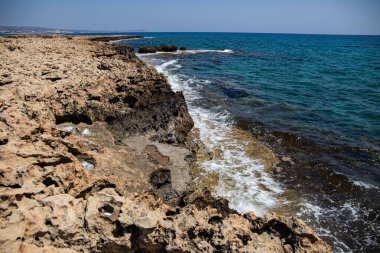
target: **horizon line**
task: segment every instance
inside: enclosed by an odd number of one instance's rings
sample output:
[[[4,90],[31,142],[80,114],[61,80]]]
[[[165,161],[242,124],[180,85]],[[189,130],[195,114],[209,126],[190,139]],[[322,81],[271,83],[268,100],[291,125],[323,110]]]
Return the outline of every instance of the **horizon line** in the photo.
[[[13,28],[34,28],[43,29],[56,30],[69,31],[87,33],[230,33],[253,34],[273,34],[296,35],[319,35],[342,36],[380,36],[380,34],[356,34],[334,33],[314,33],[292,32],[263,32],[241,31],[236,32],[234,31],[151,31],[144,29],[117,30],[103,30],[81,29],[54,28],[38,26],[29,26],[21,25],[17,26],[7,25],[0,25],[0,28],[4,27]]]

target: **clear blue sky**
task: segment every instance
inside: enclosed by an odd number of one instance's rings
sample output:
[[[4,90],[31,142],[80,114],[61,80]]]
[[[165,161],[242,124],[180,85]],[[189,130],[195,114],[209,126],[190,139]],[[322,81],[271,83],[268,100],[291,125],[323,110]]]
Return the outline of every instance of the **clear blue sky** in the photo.
[[[188,31],[203,32],[257,32],[280,33],[307,33],[330,34],[380,34],[380,0],[230,0],[136,0],[132,1],[126,0],[35,0],[0,0],[0,25],[25,26],[34,26],[69,29],[103,30],[118,31],[141,30],[154,32],[159,31],[173,31],[184,32]]]

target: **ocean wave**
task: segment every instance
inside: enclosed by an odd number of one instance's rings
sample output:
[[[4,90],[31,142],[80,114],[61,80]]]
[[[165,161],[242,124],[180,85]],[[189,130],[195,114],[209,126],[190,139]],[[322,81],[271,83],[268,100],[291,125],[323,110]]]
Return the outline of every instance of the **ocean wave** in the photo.
[[[210,160],[201,163],[201,168],[207,173],[216,173],[220,176],[214,193],[229,200],[230,207],[241,213],[252,211],[259,215],[263,215],[280,204],[284,201],[277,198],[283,191],[280,185],[271,178],[270,174],[266,172],[264,166],[261,161],[251,157],[247,154],[246,149],[249,144],[246,140],[236,138],[234,126],[230,115],[226,110],[214,111],[193,105],[196,100],[202,97],[196,88],[211,81],[206,80],[201,80],[174,72],[178,67],[178,60],[171,60],[160,64],[155,64],[156,70],[166,76],[174,91],[182,91],[188,104],[189,112],[193,119],[196,129],[199,129],[199,134],[200,138],[208,150],[220,150],[220,155]]]
[[[160,65],[158,65],[156,66],[156,70],[161,73],[164,73],[165,69],[170,66],[173,65],[176,65],[176,67],[179,68],[177,67],[182,66],[177,64],[178,65],[175,64],[178,63],[178,60],[171,60],[169,61],[164,63]]]

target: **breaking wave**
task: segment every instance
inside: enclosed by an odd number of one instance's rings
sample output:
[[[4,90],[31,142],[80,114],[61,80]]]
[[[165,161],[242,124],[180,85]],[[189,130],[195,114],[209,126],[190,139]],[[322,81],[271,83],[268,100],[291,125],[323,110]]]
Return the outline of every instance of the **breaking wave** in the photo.
[[[223,197],[229,200],[230,207],[241,213],[252,211],[259,215],[264,214],[281,204],[281,200],[278,197],[283,191],[280,185],[272,179],[269,173],[265,172],[264,165],[258,160],[247,155],[246,149],[249,144],[248,141],[241,140],[237,140],[235,135],[230,134],[234,132],[233,122],[229,113],[221,108],[206,109],[196,105],[197,100],[201,99],[201,96],[197,90],[210,81],[206,80],[201,80],[174,72],[183,66],[178,64],[178,60],[171,60],[154,64],[158,72],[162,73],[166,76],[174,91],[182,91],[188,104],[189,111],[194,121],[195,128],[199,130],[199,137],[209,151],[219,150],[220,154],[212,159],[202,162],[201,167],[206,173],[217,173],[219,177],[217,185],[215,189],[215,194]]]

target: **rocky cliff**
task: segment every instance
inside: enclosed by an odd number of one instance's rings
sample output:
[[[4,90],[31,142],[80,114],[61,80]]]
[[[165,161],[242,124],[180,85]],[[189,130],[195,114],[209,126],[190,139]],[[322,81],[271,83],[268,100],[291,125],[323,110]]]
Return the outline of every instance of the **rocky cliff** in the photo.
[[[107,38],[97,39],[82,37],[17,37],[0,39],[0,252],[330,252],[331,248],[300,220],[269,214],[263,217],[256,217],[252,212],[243,216],[228,208],[226,200],[213,198],[208,191],[189,192],[187,185],[191,180],[190,170],[195,158],[196,146],[188,134],[193,125],[182,93],[172,91],[165,77],[136,58],[131,47],[106,43]]]

